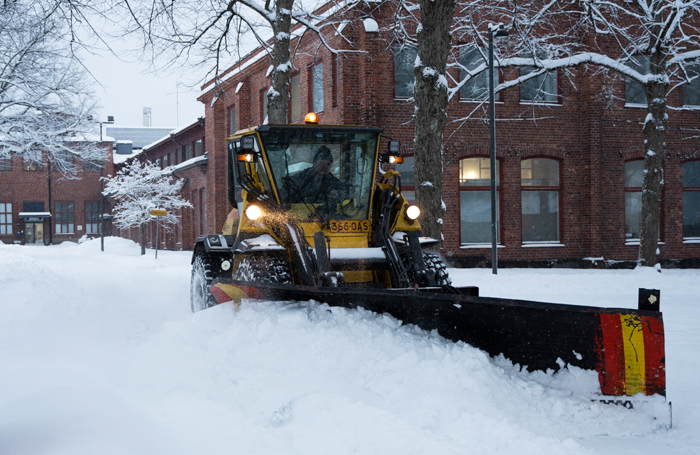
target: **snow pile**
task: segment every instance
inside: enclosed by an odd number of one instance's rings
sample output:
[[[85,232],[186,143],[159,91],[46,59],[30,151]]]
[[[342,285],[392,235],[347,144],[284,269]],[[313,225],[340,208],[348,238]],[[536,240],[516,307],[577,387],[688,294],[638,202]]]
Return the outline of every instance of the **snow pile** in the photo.
[[[470,454],[558,454],[619,453],[622,446],[636,453],[697,453],[699,438],[694,433],[700,420],[693,386],[700,368],[697,363],[669,363],[669,392],[676,391],[680,406],[673,431],[662,428],[663,399],[640,411],[589,400],[598,387],[595,373],[570,367],[556,374],[526,372],[502,358],[493,359],[464,343],[452,343],[387,316],[307,302],[244,301],[239,308],[229,303],[192,315],[188,309],[190,253],[165,251],[140,257],[138,245],[122,239],[106,238],[104,254],[97,240],[45,248],[0,245],[0,364],[0,453],[138,454],[245,453],[323,454],[363,453]],[[631,271],[503,270],[493,279],[489,270],[450,270],[457,285],[479,284],[483,295],[515,296],[527,286],[542,300],[570,302],[578,281],[592,299],[599,305],[607,293],[629,295],[628,282],[656,280],[676,286],[675,293],[693,293],[698,271],[664,271],[659,278]],[[662,285],[662,308],[672,315],[675,304],[687,326],[680,329],[667,318],[667,353],[683,352],[697,360],[698,344],[694,332],[700,312],[690,299],[675,302]]]

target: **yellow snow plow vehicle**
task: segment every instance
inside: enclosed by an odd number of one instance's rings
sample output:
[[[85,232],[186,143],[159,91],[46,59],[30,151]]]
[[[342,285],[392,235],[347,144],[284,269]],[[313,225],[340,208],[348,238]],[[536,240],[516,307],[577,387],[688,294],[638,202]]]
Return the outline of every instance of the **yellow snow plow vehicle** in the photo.
[[[434,330],[447,339],[466,342],[493,355],[501,355],[531,370],[559,369],[563,363],[598,371],[602,395],[665,394],[664,333],[658,290],[639,290],[639,310],[615,309],[481,297],[476,287],[453,287],[440,256],[424,250],[438,241],[421,236],[418,207],[408,202],[401,191],[401,175],[392,168],[401,160],[399,142],[383,138],[379,127],[321,125],[307,117],[307,124],[257,126],[236,132],[228,141],[229,202],[240,209],[240,222],[233,222],[238,211],[234,208],[221,234],[204,235],[196,240],[192,261],[191,304],[194,312],[217,304],[249,298],[276,300],[313,300],[333,305],[385,313],[426,330]]]

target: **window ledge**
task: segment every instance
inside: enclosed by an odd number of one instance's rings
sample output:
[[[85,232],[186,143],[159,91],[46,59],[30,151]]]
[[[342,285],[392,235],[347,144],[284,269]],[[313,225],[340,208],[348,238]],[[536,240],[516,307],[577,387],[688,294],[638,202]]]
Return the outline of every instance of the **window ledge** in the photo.
[[[523,248],[542,247],[565,247],[565,244],[564,244],[557,242],[523,242],[522,246]]]
[[[682,105],[682,109],[695,110],[700,110],[700,105],[684,105],[686,104]]]
[[[684,238],[683,241],[684,244],[700,244],[700,238]]]
[[[476,244],[462,244],[460,245],[460,249],[488,249],[492,248],[492,244],[490,243],[480,243]],[[497,244],[497,248],[505,248],[505,246],[501,244]],[[699,242],[700,244],[700,239]]]
[[[637,103],[625,103],[624,107],[639,108],[647,108],[647,104]]]
[[[459,99],[458,101],[461,103],[483,104],[487,104],[489,103],[489,99],[482,100],[470,99]],[[504,104],[504,101],[501,101],[497,100],[493,103],[498,104]]]
[[[563,103],[552,102],[540,101],[536,101],[520,100],[519,104],[524,105],[533,105],[550,106],[554,106],[563,107]]]
[[[642,240],[636,239],[633,240],[627,240],[625,241],[625,245],[628,245],[639,246]],[[660,242],[656,243],[659,245],[665,245],[665,242],[658,241]],[[697,241],[700,242],[700,239]]]

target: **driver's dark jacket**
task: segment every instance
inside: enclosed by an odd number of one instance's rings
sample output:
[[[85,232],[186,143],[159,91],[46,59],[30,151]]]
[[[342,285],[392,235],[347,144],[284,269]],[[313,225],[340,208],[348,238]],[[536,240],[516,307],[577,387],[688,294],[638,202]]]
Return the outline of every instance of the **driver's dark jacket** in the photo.
[[[341,201],[345,197],[348,190],[348,186],[336,177],[330,173],[323,175],[315,173],[313,166],[290,176],[288,188],[291,203],[324,203],[339,202],[330,195],[332,190],[336,190]]]

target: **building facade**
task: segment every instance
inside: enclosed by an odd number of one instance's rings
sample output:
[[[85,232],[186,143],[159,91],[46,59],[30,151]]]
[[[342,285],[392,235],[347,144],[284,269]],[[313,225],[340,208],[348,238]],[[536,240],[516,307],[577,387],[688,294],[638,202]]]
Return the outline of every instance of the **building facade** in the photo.
[[[641,184],[644,154],[642,126],[647,113],[639,88],[623,80],[614,82],[612,100],[601,97],[604,77],[582,68],[566,74],[554,72],[499,93],[497,103],[497,185],[499,261],[513,265],[560,263],[567,264],[606,263],[637,260],[641,220]],[[333,53],[319,43],[318,38],[308,32],[295,46],[296,52],[291,79],[289,123],[300,123],[308,110],[318,112],[321,123],[371,125],[383,128],[387,136],[401,141],[406,164],[400,168],[404,189],[410,195],[414,189],[412,175],[413,106],[411,102],[415,49],[393,44],[377,25],[392,13],[379,7],[372,10],[355,9],[353,17],[346,17],[343,39],[334,33],[325,37],[332,47],[349,52]],[[442,255],[453,264],[488,264],[491,255],[489,134],[484,90],[486,80],[477,78],[450,101],[444,139],[443,198],[447,209],[443,221]],[[669,93],[668,105],[684,109],[669,109],[660,230],[660,260],[677,264],[696,264],[700,251],[700,146],[689,135],[700,122],[700,89],[695,82]],[[218,82],[205,85],[200,98],[205,108],[205,141],[209,153],[206,178],[206,224],[212,232],[220,230],[230,206],[227,200],[225,138],[235,130],[262,123],[266,120],[266,93],[270,87],[270,59],[265,53],[255,51],[224,73]],[[471,49],[468,43],[454,43],[455,53],[468,67]],[[496,75],[501,83],[517,77],[520,71],[504,68]],[[452,77],[459,80],[458,70]]]
[[[82,236],[93,237],[100,236],[101,221],[100,214],[109,212],[109,204],[101,199],[101,175],[107,175],[112,172],[113,167],[111,159],[105,161],[102,166],[87,162],[75,163],[79,170],[75,178],[66,178],[44,159],[42,164],[26,161],[14,155],[7,159],[0,159],[0,241],[7,243],[47,245],[70,241],[77,242]],[[104,225],[106,234],[111,235],[111,223],[107,220]],[[111,142],[102,145],[111,151]],[[104,203],[102,212],[100,203]]]
[[[193,205],[193,209],[182,209],[179,214],[180,222],[177,226],[168,227],[162,226],[156,237],[157,222],[150,222],[146,232],[146,245],[154,249],[157,239],[159,249],[192,249],[197,236],[208,232],[207,219],[207,177],[209,170],[204,136],[205,126],[204,118],[179,129],[171,131],[164,136],[144,146],[126,159],[126,161],[135,159],[157,163],[161,169],[174,166],[173,176],[182,181],[181,196]],[[119,230],[119,235],[139,242],[139,229]],[[125,161],[118,159],[121,164]]]

